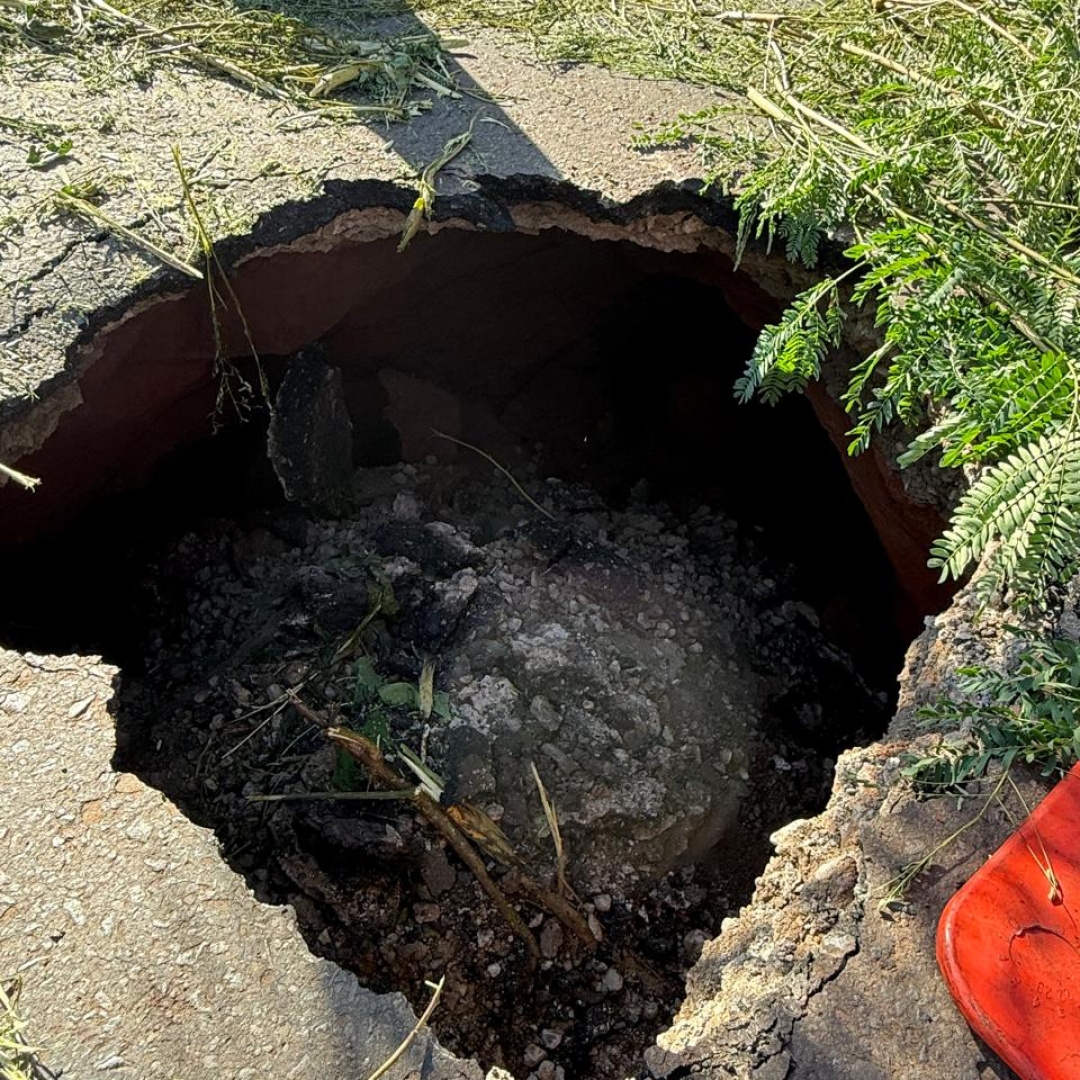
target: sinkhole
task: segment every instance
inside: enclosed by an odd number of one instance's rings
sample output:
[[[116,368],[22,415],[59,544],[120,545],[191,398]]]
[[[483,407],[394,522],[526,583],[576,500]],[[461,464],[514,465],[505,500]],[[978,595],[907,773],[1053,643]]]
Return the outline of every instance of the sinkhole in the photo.
[[[98,651],[123,670],[115,705],[119,768],[137,773],[220,837],[223,855],[266,901],[293,904],[311,949],[355,971],[372,990],[402,990],[420,1011],[429,978],[448,977],[433,1026],[445,1046],[523,1077],[630,1077],[681,1001],[683,975],[723,920],[747,903],[776,827],[824,806],[837,751],[882,733],[905,645],[939,597],[905,553],[935,530],[870,461],[844,462],[840,411],[822,393],[769,407],[736,405],[731,388],[778,303],[718,250],[662,251],[607,228],[601,241],[556,228],[533,234],[445,228],[398,255],[393,237],[372,227],[260,252],[237,267],[234,286],[277,406],[274,422],[256,402],[243,421],[219,401],[223,380],[257,382],[236,317],[222,329],[234,352],[223,377],[203,292],[151,297],[100,330],[85,351],[76,407],[20,466],[46,482],[0,524],[6,554],[3,644],[41,652]],[[362,731],[402,789],[395,798],[370,798],[372,770],[321,729],[333,725]],[[470,862],[419,804],[416,790],[433,797],[474,858]]]

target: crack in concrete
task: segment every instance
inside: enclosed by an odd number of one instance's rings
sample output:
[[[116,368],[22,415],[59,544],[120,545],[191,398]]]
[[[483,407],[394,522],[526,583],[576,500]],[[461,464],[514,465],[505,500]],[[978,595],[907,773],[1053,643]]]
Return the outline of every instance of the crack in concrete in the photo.
[[[55,311],[55,304],[51,303],[33,309],[16,322],[14,323],[10,331],[0,336],[0,344],[14,344],[25,335],[35,321]]]
[[[852,948],[842,956],[838,965],[832,973],[821,978],[813,989],[808,992],[805,1003],[799,1016],[793,1019],[786,1037],[779,1052],[790,1053],[791,1034],[798,1020],[806,1016],[809,1011],[809,1005],[812,1000],[823,992],[827,986],[837,980],[843,973],[851,959],[860,953],[858,937],[853,937],[854,944]],[[798,1062],[793,1056],[789,1061],[788,1068],[784,1080],[790,1080],[799,1066]]]
[[[0,343],[14,342],[26,334],[34,322],[56,312],[58,302],[51,300],[41,303],[20,317],[17,313],[20,292],[56,273],[72,254],[82,246],[90,242],[91,238],[84,236],[78,236],[65,243],[58,252],[49,258],[32,273],[15,281],[6,283],[12,292],[12,323],[0,333]]]
[[[89,242],[91,238],[84,236],[77,236],[69,242],[65,243],[59,252],[42,264],[40,268],[24,279],[20,284],[26,284],[35,283],[42,280],[57,269],[78,247]]]

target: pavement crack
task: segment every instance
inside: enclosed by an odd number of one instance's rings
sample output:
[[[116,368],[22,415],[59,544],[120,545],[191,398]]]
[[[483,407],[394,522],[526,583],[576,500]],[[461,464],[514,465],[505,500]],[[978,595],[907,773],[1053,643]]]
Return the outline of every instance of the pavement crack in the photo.
[[[51,274],[81,245],[93,239],[96,243],[96,237],[77,236],[63,245],[58,253],[43,262],[39,268],[23,280],[20,284],[29,284],[38,282],[46,278]]]

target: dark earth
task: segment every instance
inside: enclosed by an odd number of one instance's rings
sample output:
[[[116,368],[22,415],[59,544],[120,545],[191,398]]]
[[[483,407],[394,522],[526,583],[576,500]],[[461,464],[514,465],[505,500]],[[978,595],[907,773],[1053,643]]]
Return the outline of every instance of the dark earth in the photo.
[[[265,901],[293,904],[312,949],[350,968],[373,990],[403,990],[419,1014],[431,995],[425,983],[446,975],[446,989],[431,1023],[446,1046],[524,1076],[613,1078],[641,1074],[643,1053],[681,1004],[684,975],[706,942],[748,899],[776,827],[819,810],[828,797],[836,748],[882,731],[889,702],[859,677],[849,657],[823,634],[816,611],[797,596],[794,572],[765,557],[751,536],[706,506],[686,515],[631,497],[617,510],[586,486],[547,480],[527,469],[516,477],[543,508],[530,505],[487,462],[449,445],[445,462],[361,470],[331,508],[278,507],[233,519],[212,518],[157,547],[137,571],[138,593],[130,612],[143,655],[126,666],[117,713],[120,767],[137,773],[218,834],[225,856]],[[445,782],[444,804],[471,797],[498,824],[522,861],[517,869],[486,863],[536,935],[541,955],[536,965],[465,866],[407,801],[250,801],[249,796],[370,789],[368,777],[289,703],[293,688],[323,718],[377,735],[392,765],[413,780],[397,745],[418,752]],[[567,845],[572,899],[600,941],[590,950],[554,917],[528,904],[514,888],[521,873],[556,889],[554,849],[527,766],[533,759],[551,793]],[[516,639],[530,658],[557,622],[561,641],[547,671],[519,661]],[[425,658],[434,660],[434,711],[424,720],[415,691]],[[675,711],[696,700],[699,711],[681,729]],[[650,770],[661,791],[640,795]],[[640,668],[613,661],[632,652]]]

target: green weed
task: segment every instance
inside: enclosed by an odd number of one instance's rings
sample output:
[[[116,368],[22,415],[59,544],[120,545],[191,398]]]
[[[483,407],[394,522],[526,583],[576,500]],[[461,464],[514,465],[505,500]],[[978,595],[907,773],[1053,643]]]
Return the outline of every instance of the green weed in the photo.
[[[17,981],[0,984],[0,1076],[5,1080],[37,1080],[45,1075],[36,1058],[39,1051],[27,1044],[23,1035],[26,1025],[18,1010],[18,1000],[21,984]]]
[[[434,88],[450,93],[453,81],[441,59],[442,41],[427,31],[366,36],[330,29],[268,8],[225,0],[145,0],[141,2],[97,0],[5,0],[0,7],[0,56],[11,66],[30,67],[50,56],[66,56],[76,61],[82,78],[106,82],[146,78],[157,65],[176,64],[198,67],[238,83],[262,95],[313,109],[328,109],[344,117],[404,119],[426,108],[426,94]],[[311,11],[325,23],[332,10]]]
[[[1069,640],[1033,641],[1022,651],[1015,669],[1008,672],[984,666],[961,669],[959,687],[962,699],[944,700],[921,711],[924,725],[970,732],[962,741],[942,744],[923,757],[911,759],[903,772],[921,791],[963,794],[968,783],[984,776],[992,761],[1007,768],[1015,761],[1038,766],[1044,776],[1061,775],[1080,758],[1080,644]]]

